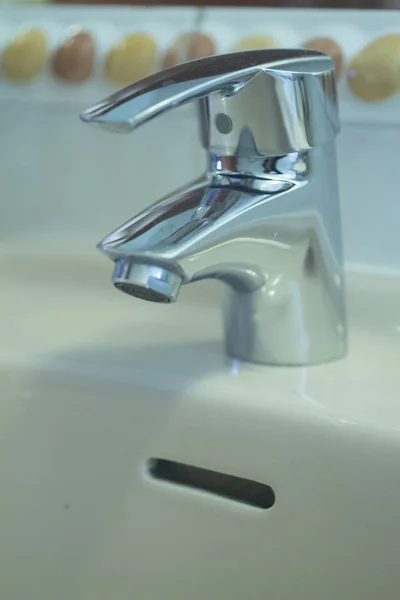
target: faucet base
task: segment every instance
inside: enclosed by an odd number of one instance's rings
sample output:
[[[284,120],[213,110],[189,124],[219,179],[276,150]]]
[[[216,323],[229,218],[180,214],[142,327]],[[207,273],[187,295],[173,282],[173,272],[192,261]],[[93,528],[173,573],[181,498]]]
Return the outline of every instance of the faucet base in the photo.
[[[272,286],[267,284],[257,291],[249,293],[228,288],[224,311],[224,319],[226,350],[228,356],[253,363],[280,366],[302,366],[325,363],[344,357],[347,351],[347,331],[345,307],[341,293],[336,294],[332,303],[333,294],[329,296],[321,291],[313,295],[308,293],[308,303],[303,302],[304,293],[295,282],[286,281],[283,279]]]

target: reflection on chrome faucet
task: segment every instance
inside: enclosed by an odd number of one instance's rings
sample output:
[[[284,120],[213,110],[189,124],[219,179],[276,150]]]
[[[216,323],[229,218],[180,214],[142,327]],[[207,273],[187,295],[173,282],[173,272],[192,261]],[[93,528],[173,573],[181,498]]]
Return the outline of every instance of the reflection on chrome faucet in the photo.
[[[206,58],[166,70],[128,87],[83,113],[82,119],[119,131],[130,131],[154,116],[191,100],[198,100],[202,141],[208,151],[208,170],[201,179],[169,195],[116,230],[99,244],[99,248],[115,262],[113,282],[118,289],[142,299],[168,303],[177,299],[181,285],[208,278],[218,279],[226,284],[226,300],[223,313],[227,354],[233,357],[253,362],[280,365],[306,365],[340,358],[346,351],[346,324],[340,220],[334,139],[339,130],[333,64],[326,55],[304,50],[263,50]]]

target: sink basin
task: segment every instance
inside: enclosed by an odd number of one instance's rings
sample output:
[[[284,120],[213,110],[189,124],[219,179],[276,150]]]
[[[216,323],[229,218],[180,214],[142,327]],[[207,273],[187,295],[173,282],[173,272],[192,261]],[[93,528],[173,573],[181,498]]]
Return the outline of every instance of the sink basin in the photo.
[[[246,598],[250,600],[395,600],[400,588],[398,561],[400,550],[400,368],[399,278],[378,273],[348,273],[348,296],[350,333],[348,357],[342,361],[306,368],[262,367],[224,357],[218,283],[196,283],[182,290],[178,303],[167,306],[141,302],[116,292],[109,283],[109,266],[100,256],[84,260],[12,256],[0,268],[2,295],[0,409],[0,508],[3,515],[0,540],[0,585],[3,598],[11,600],[125,600],[216,600]],[[154,478],[148,467],[154,457],[266,484],[274,491],[275,503],[265,510],[218,494]]]

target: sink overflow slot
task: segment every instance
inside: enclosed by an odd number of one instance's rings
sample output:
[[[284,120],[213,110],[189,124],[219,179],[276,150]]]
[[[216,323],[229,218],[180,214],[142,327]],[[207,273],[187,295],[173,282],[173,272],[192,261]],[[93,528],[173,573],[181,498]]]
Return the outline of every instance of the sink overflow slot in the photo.
[[[239,477],[173,461],[161,459],[152,459],[148,461],[148,470],[150,475],[155,479],[206,492],[258,508],[265,509],[271,508],[275,502],[275,494],[272,488],[265,484],[252,480],[250,480]]]

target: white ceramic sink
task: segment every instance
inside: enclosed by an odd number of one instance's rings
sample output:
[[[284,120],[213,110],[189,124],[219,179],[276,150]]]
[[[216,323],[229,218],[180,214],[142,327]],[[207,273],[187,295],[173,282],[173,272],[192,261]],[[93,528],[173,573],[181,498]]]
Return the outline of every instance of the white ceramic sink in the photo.
[[[398,561],[400,550],[400,317],[399,310],[400,280],[394,277],[349,274],[350,350],[346,360],[312,368],[270,368],[228,360],[223,354],[218,284],[196,284],[183,289],[177,304],[169,306],[145,303],[116,292],[109,283],[110,265],[99,256],[77,261],[10,256],[0,268],[1,307],[0,452],[0,586],[4,600],[204,600],[245,599],[252,600],[395,600],[400,588]],[[156,456],[269,484],[276,494],[275,506],[266,510],[150,478],[146,461]]]

